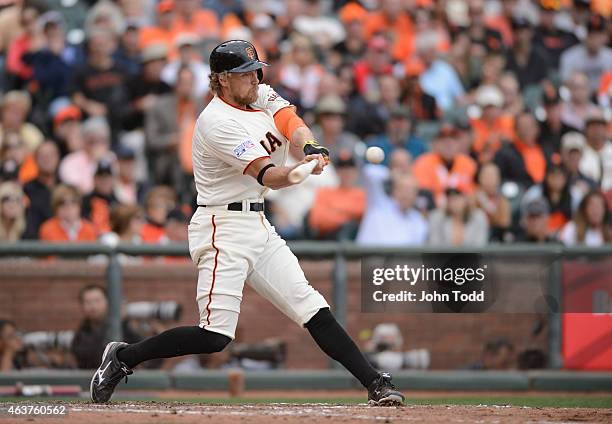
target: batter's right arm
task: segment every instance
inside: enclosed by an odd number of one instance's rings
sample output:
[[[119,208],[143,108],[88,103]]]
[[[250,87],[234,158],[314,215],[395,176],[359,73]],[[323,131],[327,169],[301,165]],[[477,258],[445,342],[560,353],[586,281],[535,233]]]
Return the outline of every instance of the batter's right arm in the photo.
[[[320,174],[326,165],[323,155],[316,155],[308,155],[303,160],[292,166],[274,166],[269,157],[264,157],[251,163],[244,172],[257,180],[261,184],[272,189],[279,189],[293,185],[288,178],[290,172],[297,167],[312,160],[317,160],[318,164],[311,173],[316,175]]]

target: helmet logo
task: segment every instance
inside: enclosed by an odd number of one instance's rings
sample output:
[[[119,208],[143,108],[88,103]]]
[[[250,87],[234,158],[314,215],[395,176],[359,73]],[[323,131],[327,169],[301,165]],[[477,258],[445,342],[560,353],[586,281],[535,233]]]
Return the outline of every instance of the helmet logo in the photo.
[[[253,60],[254,58],[255,60],[255,51],[253,47],[248,46],[248,47],[245,48],[245,52],[249,59]]]

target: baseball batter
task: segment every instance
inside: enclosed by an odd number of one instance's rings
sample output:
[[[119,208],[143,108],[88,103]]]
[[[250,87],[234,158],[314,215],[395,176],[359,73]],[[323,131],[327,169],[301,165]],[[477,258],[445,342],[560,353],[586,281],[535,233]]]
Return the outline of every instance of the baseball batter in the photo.
[[[189,245],[191,256],[198,269],[197,301],[200,314],[200,325],[174,328],[136,344],[112,342],[107,345],[100,366],[91,379],[91,397],[94,402],[108,402],[119,381],[131,373],[133,367],[149,359],[218,352],[233,340],[239,316],[244,283],[248,284],[296,323],[306,328],[323,351],[346,367],[368,390],[368,402],[373,405],[403,405],[404,397],[391,383],[391,375],[377,371],[369,364],[353,341],[335,319],[322,295],[309,284],[295,256],[263,215],[263,196],[268,189],[279,189],[291,185],[287,176],[296,167],[310,161],[318,161],[312,174],[320,174],[329,161],[329,151],[315,141],[311,132],[295,112],[295,108],[261,81],[263,76],[262,68],[269,65],[259,60],[254,47],[247,41],[233,40],[222,43],[213,50],[210,57],[211,74],[210,85],[215,96],[198,118],[193,138],[192,157],[198,204],[189,226]],[[305,158],[292,167],[284,166],[291,144],[303,150]]]

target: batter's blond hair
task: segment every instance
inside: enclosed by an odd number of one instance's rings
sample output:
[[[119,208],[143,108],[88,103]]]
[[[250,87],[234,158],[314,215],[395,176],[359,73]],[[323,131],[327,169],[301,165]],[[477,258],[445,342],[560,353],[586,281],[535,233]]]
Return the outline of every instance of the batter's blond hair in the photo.
[[[221,95],[221,92],[222,88],[220,83],[219,78],[222,75],[227,75],[229,71],[225,71],[217,73],[214,72],[209,75],[209,85],[210,89],[213,93],[217,95]]]

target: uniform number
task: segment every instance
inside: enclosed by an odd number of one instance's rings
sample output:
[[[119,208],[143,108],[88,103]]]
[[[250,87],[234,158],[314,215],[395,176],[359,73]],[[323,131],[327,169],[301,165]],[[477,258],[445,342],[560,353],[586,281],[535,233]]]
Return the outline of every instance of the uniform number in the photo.
[[[265,137],[267,138],[265,140],[261,140],[260,143],[264,149],[265,149],[268,154],[272,154],[277,148],[282,146],[282,142],[273,134],[271,132],[267,132]]]

